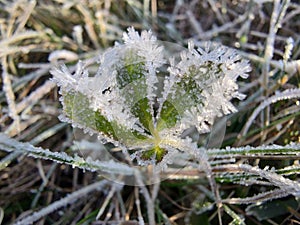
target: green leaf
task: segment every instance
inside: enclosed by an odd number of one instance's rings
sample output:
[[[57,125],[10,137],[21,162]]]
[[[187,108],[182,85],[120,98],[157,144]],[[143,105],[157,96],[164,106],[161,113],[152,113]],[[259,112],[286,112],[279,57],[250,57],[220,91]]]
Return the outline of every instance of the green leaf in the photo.
[[[115,139],[117,139],[117,136],[114,129],[113,125],[98,111],[97,111],[93,114],[95,114],[95,123],[97,131],[102,132],[107,135],[114,138]]]
[[[74,122],[78,124],[84,128],[88,128],[109,137],[114,140],[117,140],[124,144],[129,145],[135,145],[138,143],[147,139],[146,137],[136,131],[128,129],[118,124],[114,121],[108,121],[106,117],[103,116],[100,111],[94,111],[89,107],[90,105],[88,98],[80,92],[71,91],[63,93],[64,111],[65,115],[69,118]]]
[[[186,75],[178,80],[171,89],[175,89],[173,93],[168,96],[166,101],[163,104],[161,112],[157,124],[157,129],[160,130],[173,127],[180,119],[183,114],[184,114],[185,110],[192,108],[194,106],[202,104],[202,100],[201,91],[202,91],[198,86],[193,78]]]
[[[142,157],[144,160],[148,160],[152,158],[154,155],[157,162],[161,162],[161,161],[166,153],[167,153],[167,150],[164,149],[158,146],[156,146],[152,148],[144,152],[143,151]]]
[[[84,216],[84,218],[83,218],[76,223],[76,225],[82,225],[89,224],[93,223],[96,219],[96,217],[98,213],[99,210],[97,210],[99,209],[95,210],[91,212]]]
[[[75,90],[71,90],[67,92],[63,91],[62,95],[63,97],[63,104],[64,108],[63,109],[65,114],[68,118],[84,127],[89,128],[93,130],[97,130],[96,124],[95,121],[95,112],[89,107],[90,105],[88,98],[86,96],[79,92],[73,91]],[[108,133],[104,132],[102,133],[106,134]]]
[[[149,125],[153,123],[152,116],[150,111],[150,107],[149,100],[147,97],[147,87],[146,80],[145,76],[147,75],[147,70],[146,72],[145,67],[144,58],[138,57],[131,52],[126,53],[125,64],[120,66],[117,70],[117,79],[118,85],[125,99],[126,103],[130,108],[131,113],[135,116],[139,118],[139,120],[144,127],[149,133]]]
[[[140,79],[144,77],[146,73],[145,68],[145,63],[143,58],[139,57],[138,58],[134,52],[127,52],[124,60],[125,62],[124,64],[118,65],[117,70],[117,80],[119,88],[121,89],[125,87],[129,84]]]
[[[157,130],[161,130],[175,126],[180,116],[179,113],[173,104],[168,101],[165,101],[162,108],[160,115],[160,117],[158,120],[157,126]]]
[[[150,132],[150,126],[152,126],[153,122],[151,112],[150,114],[149,101],[147,98],[144,98],[135,103],[135,104],[131,109],[132,114],[139,118],[139,120],[144,127]]]

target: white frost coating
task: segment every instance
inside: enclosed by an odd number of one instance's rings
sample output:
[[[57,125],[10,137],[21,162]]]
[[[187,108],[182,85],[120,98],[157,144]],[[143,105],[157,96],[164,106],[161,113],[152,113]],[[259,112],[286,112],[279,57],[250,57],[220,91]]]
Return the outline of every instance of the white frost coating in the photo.
[[[144,58],[146,63],[147,62],[151,62],[152,63],[154,68],[161,66],[164,62],[165,64],[165,60],[162,53],[163,52],[163,48],[162,46],[158,46],[156,37],[153,35],[151,31],[142,31],[141,35],[136,31],[135,31],[133,27],[129,27],[127,33],[123,32],[123,38],[125,45],[135,50],[137,50],[138,55]]]
[[[73,61],[78,60],[78,55],[75,53],[71,51],[65,50],[56,50],[49,54],[48,61],[50,62],[54,62],[60,59],[63,59],[67,61]]]
[[[289,37],[286,41],[285,51],[283,57],[284,62],[286,63],[290,58],[292,54],[292,52],[294,45],[294,41],[292,37]]]
[[[56,82],[58,85],[59,86],[65,88],[75,88],[77,85],[77,80],[74,75],[74,78],[68,69],[64,64],[63,66],[62,64],[61,69],[55,68],[50,71],[50,72],[53,76],[52,80]]]
[[[112,160],[108,161],[104,161],[94,160],[92,158],[88,157],[86,160],[86,161],[88,164],[98,166],[103,168],[101,171],[103,172],[120,174],[127,175],[131,175],[134,173],[134,169],[125,164],[121,163],[118,163]]]
[[[238,165],[236,166],[247,172],[258,175],[268,180],[269,182],[290,194],[294,195],[295,197],[299,197],[300,195],[300,183],[296,181],[291,180],[282,176],[271,171],[265,170],[263,170],[257,167],[253,167],[249,165],[244,164]]]
[[[233,198],[222,200],[225,202],[223,203],[236,204],[251,204],[256,203],[254,204],[262,203],[266,201],[271,201],[271,200],[285,197],[289,195],[289,193],[281,189],[276,189],[274,190],[268,191],[254,195],[254,196],[242,198]],[[251,215],[251,214],[247,212],[247,215]],[[246,211],[248,211],[247,209]]]

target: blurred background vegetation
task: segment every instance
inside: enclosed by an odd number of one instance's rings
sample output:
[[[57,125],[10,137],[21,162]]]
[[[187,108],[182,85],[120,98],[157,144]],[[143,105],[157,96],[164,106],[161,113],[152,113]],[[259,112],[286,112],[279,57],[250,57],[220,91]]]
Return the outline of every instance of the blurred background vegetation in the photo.
[[[275,0],[100,0],[0,0],[0,52],[1,74],[0,83],[2,88],[0,94],[0,128],[2,132],[18,141],[26,142],[56,151],[65,151],[73,155],[74,136],[70,126],[60,122],[57,118],[61,111],[56,86],[49,80],[50,76],[49,71],[55,64],[62,61],[72,66],[80,59],[85,60],[95,57],[104,50],[121,40],[122,34],[129,26],[133,26],[138,30],[151,29],[160,40],[172,42],[186,46],[189,38],[200,44],[204,41],[213,41],[238,49],[241,55],[251,61],[252,71],[249,78],[240,82],[241,91],[249,96],[243,103],[237,103],[239,112],[227,119],[227,128],[223,146],[235,146],[273,144],[284,145],[293,142],[300,143],[300,107],[299,96],[275,103],[265,108],[260,115],[250,121],[251,126],[245,132],[245,126],[254,110],[267,98],[281,91],[300,88],[300,1]],[[50,161],[36,159],[0,151],[0,223],[9,224],[34,211],[39,210],[55,201],[100,179],[97,173],[87,172],[65,165],[60,165]],[[205,178],[191,172],[180,177],[162,182],[155,208],[156,220],[161,224],[218,224],[215,210],[207,210],[207,182]],[[97,216],[99,210],[106,202],[111,187],[107,185],[100,191],[96,191],[85,196],[70,205],[66,205],[39,220],[36,224],[106,224],[118,224],[118,209],[125,209],[126,221],[121,224],[136,224],[137,215],[135,207],[136,187],[125,187],[113,196],[102,214]],[[245,218],[246,224],[300,224],[299,201],[292,196],[280,200],[272,201],[260,208],[247,208],[243,205],[230,205],[231,210]],[[250,164],[280,168],[298,163],[299,157],[278,159],[269,159],[246,158]],[[260,186],[241,187],[233,182],[220,185],[222,195],[246,196],[256,192]],[[224,215],[224,224],[228,224],[232,219]],[[296,173],[289,176],[295,180],[299,179]],[[143,214],[148,214],[142,206]]]

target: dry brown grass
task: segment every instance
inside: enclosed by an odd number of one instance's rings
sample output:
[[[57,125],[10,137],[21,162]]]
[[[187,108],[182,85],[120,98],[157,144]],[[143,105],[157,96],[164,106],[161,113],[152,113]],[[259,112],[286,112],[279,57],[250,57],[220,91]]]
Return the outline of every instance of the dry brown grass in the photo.
[[[245,83],[241,83],[242,91],[248,95],[248,99],[239,106],[240,112],[229,119],[224,145],[257,145],[274,143],[283,145],[292,142],[300,143],[300,120],[299,99],[293,99],[277,103],[264,109],[262,116],[251,121],[252,127],[243,135],[243,128],[250,117],[252,111],[266,98],[286,89],[300,88],[300,5],[298,1],[279,1],[247,0],[243,1],[215,0],[172,1],[168,0],[119,0],[85,0],[81,1],[61,0],[13,0],[1,0],[0,5],[0,52],[1,74],[0,83],[2,88],[0,94],[0,131],[17,140],[57,151],[65,151],[73,155],[72,149],[74,136],[69,126],[60,123],[57,118],[61,110],[58,101],[57,88],[50,80],[49,70],[60,60],[72,66],[78,59],[85,60],[95,56],[118,40],[129,25],[139,29],[152,29],[161,40],[176,42],[185,45],[188,39],[192,39],[196,42],[211,40],[239,49],[243,55],[251,61],[253,68],[251,75]],[[10,224],[34,211],[40,210],[71,193],[75,193],[100,180],[96,173],[88,172],[47,161],[29,158],[17,152],[0,151],[0,224]],[[73,203],[45,215],[35,224],[105,224],[137,224],[136,220],[138,215],[135,200],[139,194],[137,187],[127,187],[116,189],[109,200],[107,196],[115,185],[104,182],[102,190],[87,191]],[[217,224],[217,219],[213,210],[199,215],[195,212],[202,210],[201,201],[206,202],[205,188],[207,184],[204,179],[191,179],[195,175],[191,170],[189,175],[183,174],[179,180],[170,180],[162,183],[155,210],[157,221],[163,224],[186,224],[184,218],[192,224]],[[244,206],[232,206],[232,210],[245,217],[246,224],[300,224],[299,204],[289,198],[282,200],[282,204],[287,204],[286,213],[260,221],[258,216],[247,214]],[[233,183],[221,185],[222,194],[229,196],[234,193],[244,196],[260,187],[242,188]],[[296,160],[283,160],[277,161],[255,160],[258,164],[276,166],[297,164]],[[289,36],[295,41],[287,61],[282,61]],[[97,212],[104,204],[103,213],[96,221]],[[142,214],[147,218],[145,209],[142,202]],[[300,179],[296,174],[290,176],[294,180]],[[224,224],[231,220],[225,216]],[[121,215],[126,222],[120,223]]]

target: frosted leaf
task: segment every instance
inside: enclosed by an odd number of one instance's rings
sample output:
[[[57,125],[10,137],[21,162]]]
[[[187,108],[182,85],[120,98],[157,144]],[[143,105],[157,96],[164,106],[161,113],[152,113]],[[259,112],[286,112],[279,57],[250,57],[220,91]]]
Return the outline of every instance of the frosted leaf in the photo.
[[[125,154],[129,153],[132,159],[141,165],[154,164],[159,164],[162,169],[171,162],[172,155],[182,151],[194,155],[198,160],[202,157],[204,161],[208,160],[206,152],[188,139],[182,139],[181,135],[187,130],[196,127],[199,133],[209,132],[215,118],[237,111],[230,101],[234,98],[243,99],[245,95],[239,94],[236,79],[240,76],[245,78],[250,69],[248,62],[244,60],[234,51],[223,46],[208,43],[203,49],[197,46],[193,42],[189,42],[188,49],[180,53],[180,58],[173,54],[171,58],[166,57],[165,50],[159,43],[151,31],[144,31],[140,34],[131,27],[123,36],[124,43],[119,43],[104,52],[99,58],[99,66],[96,74],[89,74],[88,66],[83,63],[79,62],[73,74],[64,64],[60,69],[52,69],[53,79],[60,87],[60,92],[64,115],[60,117],[63,121],[69,122],[89,133],[96,133],[102,141],[111,142],[121,147]],[[162,90],[160,90],[158,75],[163,82]],[[169,68],[165,67],[168,60],[170,63]]]
[[[159,115],[168,123],[172,125],[168,120],[167,115],[172,113],[178,117],[172,123],[176,123],[177,129],[172,129],[179,133],[192,126],[196,126],[199,133],[203,133],[208,132],[216,117],[220,117],[237,111],[230,101],[233,98],[243,99],[245,96],[237,91],[238,87],[236,83],[237,76],[241,76],[245,78],[250,69],[247,61],[241,59],[236,52],[223,46],[216,46],[209,44],[203,49],[199,48],[195,49],[194,42],[189,42],[188,51],[181,52],[181,60],[177,65],[174,59],[170,59],[170,66],[168,69],[170,75],[165,83],[164,89],[160,101]]]

